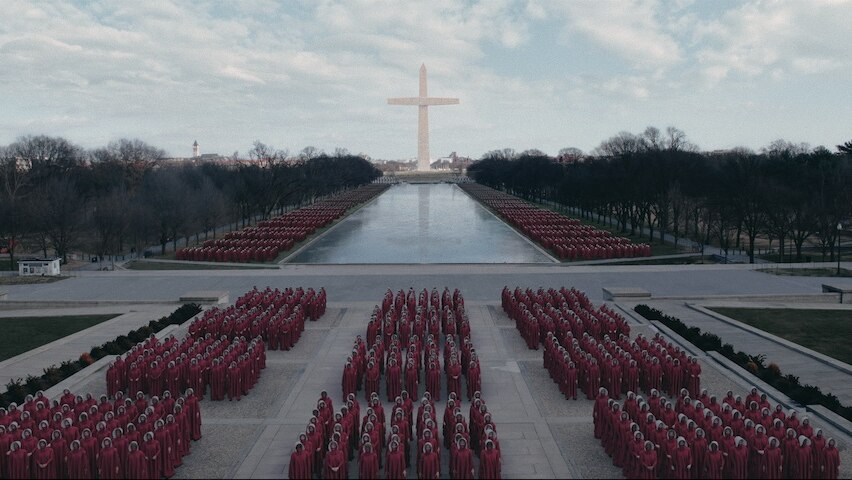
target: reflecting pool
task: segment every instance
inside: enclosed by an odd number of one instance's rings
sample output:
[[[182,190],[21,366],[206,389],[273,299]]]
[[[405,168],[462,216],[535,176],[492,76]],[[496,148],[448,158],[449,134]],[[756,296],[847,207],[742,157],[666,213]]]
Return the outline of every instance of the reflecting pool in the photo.
[[[453,184],[400,184],[393,186],[370,203],[343,220],[315,242],[289,259],[290,263],[347,264],[358,263],[551,263],[552,259]]]

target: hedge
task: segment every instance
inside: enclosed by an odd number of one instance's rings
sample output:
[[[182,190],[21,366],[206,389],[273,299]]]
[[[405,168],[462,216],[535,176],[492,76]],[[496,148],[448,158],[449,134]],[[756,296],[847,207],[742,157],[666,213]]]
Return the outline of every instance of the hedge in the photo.
[[[766,358],[764,354],[752,356],[740,351],[735,351],[732,345],[727,343],[723,344],[721,338],[714,334],[704,333],[697,327],[689,327],[679,319],[665,314],[659,310],[640,304],[633,309],[646,319],[659,322],[672,330],[679,335],[705,352],[716,351],[795,401],[803,405],[821,405],[843,417],[848,420],[852,421],[852,407],[842,405],[835,395],[822,393],[818,387],[809,384],[801,385],[799,377],[792,375],[783,375],[779,367],[773,363],[765,365]]]
[[[43,374],[39,376],[29,375],[24,379],[20,378],[14,379],[6,384],[6,392],[0,395],[0,406],[7,408],[12,402],[20,405],[29,394],[34,394],[40,390],[44,391],[50,388],[104,357],[120,355],[130,350],[133,346],[170,325],[178,325],[182,324],[200,312],[202,308],[197,304],[192,303],[183,305],[170,314],[157,320],[152,320],[148,324],[101,345],[92,347],[89,352],[84,352],[77,360],[67,360],[62,362],[59,367],[52,365],[43,370]]]

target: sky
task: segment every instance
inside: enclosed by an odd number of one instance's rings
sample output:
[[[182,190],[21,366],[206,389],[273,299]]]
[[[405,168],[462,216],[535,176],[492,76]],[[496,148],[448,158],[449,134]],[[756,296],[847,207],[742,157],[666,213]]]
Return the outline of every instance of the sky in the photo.
[[[247,152],[256,139],[295,154],[308,144],[331,152],[337,147],[383,159],[405,159],[417,156],[417,112],[411,106],[388,106],[386,98],[417,95],[419,65],[427,64],[430,96],[460,97],[460,105],[429,107],[432,158],[453,153],[475,157],[495,148],[538,149],[552,155],[567,146],[589,151],[620,131],[639,133],[648,126],[679,128],[704,151],[744,146],[757,150],[778,138],[830,147],[852,139],[852,1],[595,0],[376,1],[372,0],[110,1],[0,0],[0,146],[30,133],[63,136],[84,147],[95,148],[122,137],[140,138],[175,156],[190,156],[195,139],[204,153]]]

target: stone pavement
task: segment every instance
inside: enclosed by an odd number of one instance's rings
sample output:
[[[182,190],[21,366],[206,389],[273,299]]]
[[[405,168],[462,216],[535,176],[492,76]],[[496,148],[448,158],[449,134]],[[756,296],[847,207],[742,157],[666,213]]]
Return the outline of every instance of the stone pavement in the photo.
[[[229,290],[232,300],[252,287],[323,286],[328,290],[329,306],[326,316],[310,325],[297,346],[289,352],[268,352],[268,366],[254,390],[240,402],[202,402],[204,439],[192,445],[193,450],[177,473],[180,478],[283,478],[296,437],[304,428],[321,390],[328,390],[339,407],[341,370],[356,334],[364,334],[371,309],[388,288],[461,288],[472,323],[472,336],[483,366],[483,394],[496,421],[504,457],[504,473],[507,478],[608,478],[621,476],[592,434],[591,400],[565,401],[541,366],[542,352],[528,350],[498,304],[502,286],[574,286],[586,292],[595,304],[602,302],[601,287],[642,287],[657,296],[740,294],[785,294],[820,293],[821,278],[780,277],[729,266],[564,267],[560,266],[495,265],[291,266],[274,271],[95,272],[52,284],[8,288],[10,300],[173,300],[189,290]],[[744,393],[746,388],[723,374],[704,361],[704,384],[717,395],[729,389]],[[843,475],[852,476],[849,438],[830,433],[837,437],[842,450]],[[127,313],[126,321],[143,323],[174,310],[174,303],[156,314]],[[94,375],[84,390],[97,394],[104,391],[104,375]],[[70,359],[99,342],[89,337]],[[43,357],[32,365],[36,372],[53,362]],[[139,325],[134,325],[105,335],[111,338]],[[650,327],[642,324],[634,329],[650,333]],[[114,306],[93,308],[118,311]],[[466,413],[469,406],[463,401],[462,410]],[[443,401],[436,408],[443,414]],[[663,306],[678,305],[673,300]]]
[[[117,317],[93,326],[6,360],[0,363],[0,385],[4,385],[14,378],[25,378],[29,375],[41,375],[44,368],[54,365],[58,366],[64,361],[78,359],[82,353],[89,352],[93,346],[97,346],[114,339],[120,335],[125,335],[130,331],[145,325],[150,321],[158,319],[173,312],[179,305],[175,304],[168,305],[146,304],[144,305],[117,305],[79,308],[43,309],[0,310],[0,330],[4,321],[9,318],[35,316],[57,316],[117,314]]]
[[[289,265],[279,270],[142,271],[80,272],[78,276],[55,283],[35,285],[15,285],[4,288],[10,300],[73,300],[176,301],[179,296],[191,290],[229,291],[233,295],[241,294],[253,287],[297,285],[327,288],[330,301],[350,302],[381,298],[388,286],[399,288],[430,288],[435,285],[455,285],[464,291],[467,299],[481,301],[494,301],[504,285],[573,285],[586,292],[594,300],[602,300],[601,287],[642,287],[654,296],[782,294],[820,293],[823,279],[816,277],[792,277],[772,275],[753,271],[747,266],[728,265],[634,266],[492,265]],[[852,279],[837,279],[846,284],[852,285]]]
[[[810,384],[818,387],[824,392],[831,392],[845,405],[852,405],[852,383],[847,372],[829,364],[818,361],[813,358],[787,346],[771,341],[761,336],[725,322],[704,313],[688,307],[681,301],[650,301],[645,303],[681,320],[687,324],[718,335],[724,343],[730,343],[734,348],[753,355],[765,354],[767,363],[776,363],[784,374],[792,374],[798,376],[803,384]],[[774,308],[779,308],[779,304],[762,304]],[[852,310],[845,306],[850,314],[850,321],[852,321]],[[841,308],[839,304],[828,305]]]

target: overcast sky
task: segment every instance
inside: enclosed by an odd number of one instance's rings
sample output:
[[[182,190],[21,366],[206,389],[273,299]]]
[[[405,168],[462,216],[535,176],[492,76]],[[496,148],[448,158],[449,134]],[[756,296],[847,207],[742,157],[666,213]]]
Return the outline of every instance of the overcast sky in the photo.
[[[459,96],[461,105],[430,107],[432,157],[456,152],[476,157],[494,148],[539,148],[550,154],[570,145],[587,151],[621,130],[639,132],[647,126],[678,126],[703,150],[745,146],[757,149],[777,138],[831,147],[852,138],[852,3],[840,1],[626,1],[515,0],[386,2],[360,0],[302,1],[35,1],[0,0],[0,145],[26,134],[62,135],[85,147],[96,147],[121,137],[138,137],[176,156],[190,156],[192,142],[197,139],[203,153],[246,152],[255,139],[295,153],[308,144],[330,151],[339,146],[380,158],[416,157],[416,108],[386,105],[386,97],[417,95],[419,65],[426,62],[431,96]]]

